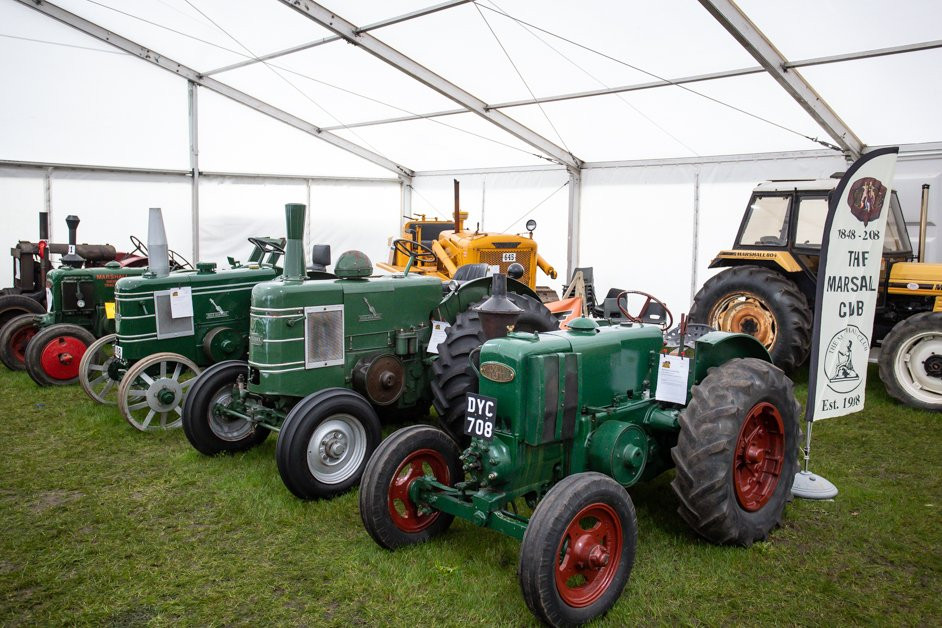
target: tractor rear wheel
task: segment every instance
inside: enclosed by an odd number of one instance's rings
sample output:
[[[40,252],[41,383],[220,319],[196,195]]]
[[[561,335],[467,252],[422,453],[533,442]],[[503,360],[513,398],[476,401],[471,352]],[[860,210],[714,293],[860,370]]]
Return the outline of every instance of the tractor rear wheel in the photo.
[[[519,584],[528,607],[541,620],[552,626],[583,624],[607,612],[617,601],[628,581],[633,565],[637,540],[637,522],[635,510],[628,494],[615,480],[601,473],[587,472],[568,476],[554,486],[538,504],[527,526],[521,546],[518,573]]]
[[[35,334],[27,345],[25,355],[25,364],[27,372],[34,381],[41,386],[68,385],[77,382],[80,360],[89,346],[95,342],[94,334],[81,327],[71,324],[57,324],[42,329]]]
[[[38,332],[38,327],[35,323],[35,314],[21,314],[10,319],[0,330],[0,361],[11,370],[24,370],[26,348],[30,340]]]
[[[676,475],[671,485],[680,502],[678,512],[694,531],[713,543],[748,546],[765,538],[780,521],[785,504],[790,498],[793,481],[798,466],[799,404],[795,399],[792,382],[781,370],[769,363],[753,358],[731,360],[714,369],[692,390],[692,400],[680,415],[678,442],[671,452],[676,468]]]
[[[202,454],[210,456],[222,453],[236,453],[251,449],[262,443],[268,436],[270,430],[243,419],[227,415],[219,411],[218,405],[227,406],[231,403],[239,378],[247,373],[247,364],[242,361],[231,360],[214,364],[202,372],[195,380],[184,400],[182,421],[184,432],[191,445]]]
[[[0,328],[2,328],[8,321],[17,316],[24,314],[43,314],[47,311],[43,304],[32,298],[19,294],[8,294],[0,296]]]
[[[79,367],[79,381],[84,391],[96,402],[107,405],[117,405],[118,384],[126,369],[122,363],[114,357],[114,349],[117,334],[110,334],[99,339],[89,346],[82,358]]]
[[[769,352],[775,365],[787,372],[800,365],[807,357],[810,350],[813,315],[806,298],[793,282],[773,270],[756,266],[739,266],[726,269],[705,282],[694,298],[689,314],[690,321],[705,324],[723,331],[750,334],[761,342]]]
[[[879,373],[888,394],[907,405],[918,408],[937,411],[942,409],[942,312],[924,312],[908,318],[896,324],[883,340],[879,363]]]
[[[328,388],[309,395],[296,404],[288,414],[278,436],[276,448],[276,460],[279,472],[286,487],[296,496],[302,499],[329,498],[342,493],[359,484],[366,463],[381,439],[381,428],[376,412],[366,399],[354,391],[341,388]]]
[[[437,482],[450,486],[463,479],[458,448],[455,442],[442,430],[426,425],[417,425],[400,429],[381,442],[369,460],[363,473],[359,495],[359,510],[365,528],[377,544],[389,550],[404,546],[424,542],[443,533],[452,523],[453,515],[421,507],[413,502],[409,492],[414,479],[431,474]]]
[[[467,441],[468,437],[463,434],[462,426],[466,404],[465,397],[468,392],[478,392],[478,377],[470,362],[471,354],[486,341],[478,313],[473,309],[482,304],[483,299],[458,315],[455,323],[447,329],[445,339],[438,346],[438,357],[433,363],[433,379],[431,385],[434,407],[438,415],[440,426],[460,444]],[[510,300],[523,310],[515,326],[515,331],[544,332],[559,329],[559,322],[543,304],[528,296],[515,293],[507,293]]]
[[[181,426],[185,397],[200,372],[199,367],[186,357],[175,353],[161,352],[149,356],[137,362],[127,370],[118,388],[118,407],[122,415],[129,424],[139,431],[147,431],[173,429]]]

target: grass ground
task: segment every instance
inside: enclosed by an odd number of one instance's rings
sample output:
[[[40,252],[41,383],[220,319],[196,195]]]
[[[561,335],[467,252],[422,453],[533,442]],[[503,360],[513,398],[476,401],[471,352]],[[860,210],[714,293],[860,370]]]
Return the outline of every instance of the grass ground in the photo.
[[[107,625],[350,625],[533,625],[515,580],[519,542],[457,520],[444,538],[393,553],[378,548],[360,526],[356,492],[331,501],[305,503],[294,498],[281,484],[274,462],[274,438],[243,456],[209,459],[196,454],[180,431],[143,435],[124,423],[114,408],[95,405],[78,388],[38,389],[25,374],[1,371],[0,386],[0,624],[86,624]],[[813,470],[833,481],[842,491],[834,502],[795,501],[787,507],[783,527],[750,549],[715,547],[696,538],[675,514],[676,502],[668,486],[671,474],[630,491],[639,515],[639,550],[629,585],[617,605],[599,624],[816,625],[850,624],[941,625],[942,614],[942,417],[891,403],[872,371],[865,413],[818,423],[814,429]]]

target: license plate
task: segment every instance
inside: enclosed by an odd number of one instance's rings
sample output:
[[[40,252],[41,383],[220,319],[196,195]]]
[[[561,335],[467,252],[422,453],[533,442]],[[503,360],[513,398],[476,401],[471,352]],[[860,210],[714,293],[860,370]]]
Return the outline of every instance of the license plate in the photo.
[[[473,393],[468,393],[466,413],[464,428],[464,434],[490,441],[493,437],[496,415],[497,399]]]
[[[116,344],[114,346],[114,357],[117,359],[123,359],[123,351],[121,346]]]

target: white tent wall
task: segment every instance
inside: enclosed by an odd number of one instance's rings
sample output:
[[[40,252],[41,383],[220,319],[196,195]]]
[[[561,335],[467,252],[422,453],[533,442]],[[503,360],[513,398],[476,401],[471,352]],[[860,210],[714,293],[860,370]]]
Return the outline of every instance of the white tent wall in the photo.
[[[38,214],[44,208],[44,178],[34,172],[0,169],[0,233],[2,237],[0,243],[0,288],[11,286],[13,281],[13,265],[8,251],[20,240],[36,241],[38,237]],[[62,233],[67,233],[63,214]]]

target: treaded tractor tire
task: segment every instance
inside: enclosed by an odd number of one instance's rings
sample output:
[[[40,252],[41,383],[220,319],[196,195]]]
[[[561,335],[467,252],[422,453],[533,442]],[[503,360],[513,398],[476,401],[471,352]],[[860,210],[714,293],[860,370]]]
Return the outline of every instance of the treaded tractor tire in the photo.
[[[360,394],[345,388],[328,388],[309,395],[296,404],[288,414],[278,435],[276,447],[276,463],[283,483],[299,499],[332,498],[358,485],[367,462],[381,439],[381,429],[378,416],[370,403]]]
[[[41,329],[32,337],[27,345],[24,360],[27,372],[34,381],[41,386],[70,385],[77,382],[80,361],[88,347],[96,341],[95,336],[85,328],[72,324],[55,324]]]
[[[680,502],[678,513],[693,530],[713,543],[748,546],[767,537],[771,530],[780,523],[786,501],[790,500],[792,486],[798,465],[799,405],[795,399],[792,382],[781,370],[769,363],[753,358],[732,360],[710,370],[701,383],[693,387],[691,403],[680,413],[678,442],[671,452],[677,470],[671,485]]]
[[[239,375],[247,373],[247,363],[236,360],[215,363],[201,373],[185,396],[182,421],[183,430],[191,445],[202,454],[210,456],[223,453],[235,453],[249,450],[261,444],[268,436],[270,430],[257,426],[244,426],[244,430],[240,429],[239,419],[226,419],[212,414],[212,407],[219,402],[225,403],[226,394],[236,383]],[[219,427],[227,425],[236,427],[223,438]],[[213,421],[217,422],[214,428]]]
[[[811,341],[813,314],[805,297],[795,284],[779,273],[766,268],[755,266],[739,266],[728,268],[706,281],[694,298],[689,314],[690,322],[705,324],[723,331],[751,334],[765,345],[775,365],[787,372],[802,364],[809,354]]]
[[[9,370],[25,370],[25,353],[30,339],[37,333],[38,329],[34,321],[35,314],[22,314],[9,319],[0,329],[0,360]]]
[[[934,411],[942,410],[942,312],[924,312],[910,317],[896,324],[883,340],[879,363],[879,374],[889,395],[909,406]]]
[[[16,316],[24,314],[42,314],[46,313],[46,309],[44,305],[32,298],[19,294],[9,294],[0,296],[0,329],[10,320]]]
[[[400,547],[424,542],[445,532],[453,520],[453,515],[441,511],[419,514],[414,504],[408,497],[408,490],[414,478],[431,471],[438,482],[450,486],[464,479],[457,445],[443,430],[425,425],[415,425],[398,430],[381,442],[368,461],[360,483],[359,508],[364,527],[377,544],[386,549],[392,550]]]
[[[468,439],[463,433],[462,426],[466,404],[465,395],[469,392],[478,392],[477,376],[469,361],[470,354],[486,341],[478,313],[473,309],[482,304],[483,299],[458,315],[455,323],[446,330],[446,338],[438,346],[438,358],[432,362],[433,378],[431,384],[434,407],[438,415],[440,426],[460,444],[465,443]],[[528,296],[515,293],[508,293],[508,298],[523,311],[515,327],[516,331],[543,332],[559,329],[559,322],[542,303]]]
[[[605,613],[616,603],[628,581],[633,565],[637,541],[637,517],[631,500],[625,489],[609,476],[594,471],[568,476],[555,485],[538,504],[527,526],[521,545],[518,572],[518,579],[526,605],[542,621],[552,626],[571,626],[583,624]]]

